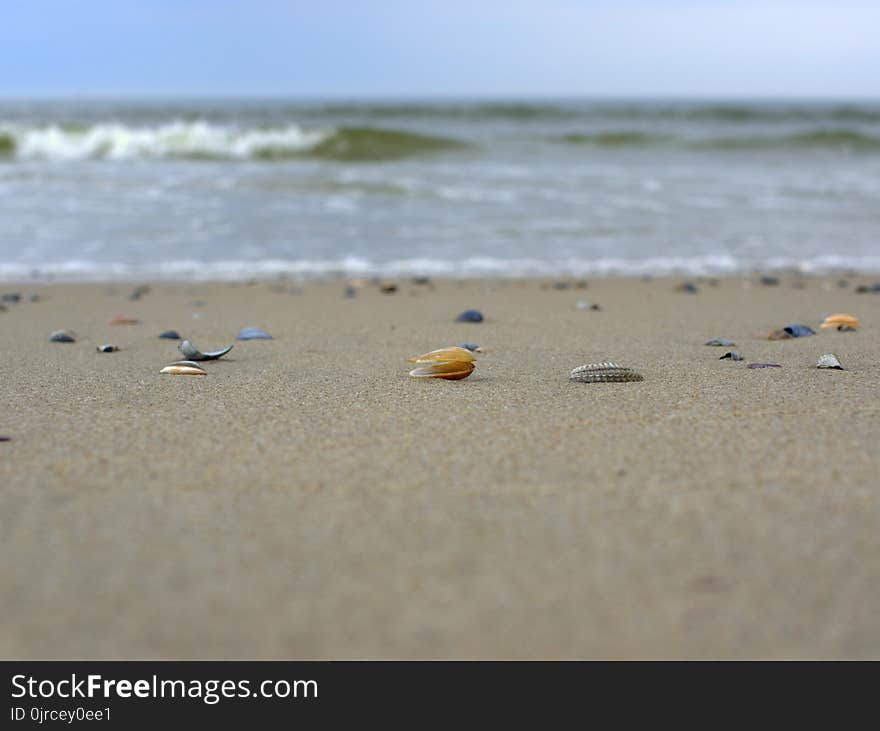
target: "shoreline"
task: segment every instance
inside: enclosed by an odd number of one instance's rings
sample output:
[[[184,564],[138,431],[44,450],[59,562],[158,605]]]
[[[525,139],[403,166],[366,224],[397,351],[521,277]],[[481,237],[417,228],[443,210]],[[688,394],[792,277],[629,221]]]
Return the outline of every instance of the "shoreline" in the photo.
[[[317,282],[155,283],[135,302],[131,283],[0,285],[0,294],[20,288],[24,299],[0,312],[0,435],[12,438],[0,444],[0,545],[10,560],[0,574],[0,656],[34,658],[880,658],[880,557],[877,427],[880,410],[880,297],[854,293],[864,275],[839,288],[835,276],[781,276],[779,286],[759,286],[753,277],[720,278],[692,295],[674,291],[683,278],[587,278],[586,289],[554,288],[554,279],[399,281],[398,292],[384,295],[369,282],[346,299],[345,279]],[[457,382],[410,379],[406,357],[466,341],[484,346],[473,375]],[[159,375],[159,369],[180,357],[173,342],[156,337],[171,327],[205,350],[235,343],[233,351],[198,378]],[[608,359],[643,373],[639,383],[579,385],[566,378],[573,367]],[[853,334],[818,330],[819,319],[833,311],[857,315],[863,326]],[[765,334],[792,321],[816,328],[814,337],[773,342]],[[746,362],[718,360],[725,350],[702,344],[715,336],[733,339]],[[234,334],[247,325],[265,328],[275,340],[236,343]],[[818,371],[815,359],[828,351],[838,354],[846,371]],[[78,332],[76,344],[48,343],[49,333],[64,327]],[[487,316],[481,324],[454,323],[457,313],[475,307]],[[117,313],[140,319],[139,326],[107,325]],[[748,370],[749,362],[777,362],[780,369]],[[577,309],[577,300],[600,304],[599,312]],[[95,353],[102,342],[120,346],[117,353]]]

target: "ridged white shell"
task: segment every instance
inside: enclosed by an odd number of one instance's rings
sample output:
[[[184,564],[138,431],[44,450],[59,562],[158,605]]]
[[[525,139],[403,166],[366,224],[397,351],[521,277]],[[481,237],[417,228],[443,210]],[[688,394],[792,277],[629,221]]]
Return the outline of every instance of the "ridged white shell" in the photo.
[[[835,369],[844,370],[844,369],[836,355],[832,354],[823,354],[818,360],[816,367],[822,369]]]
[[[586,383],[609,382],[628,382],[643,381],[643,376],[632,369],[620,366],[612,362],[603,362],[583,365],[572,370],[568,378],[573,381]]]

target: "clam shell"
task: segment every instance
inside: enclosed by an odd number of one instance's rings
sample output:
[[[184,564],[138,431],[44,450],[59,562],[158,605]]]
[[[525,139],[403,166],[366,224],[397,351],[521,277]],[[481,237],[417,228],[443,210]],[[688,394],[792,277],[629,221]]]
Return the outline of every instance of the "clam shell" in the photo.
[[[820,326],[822,329],[835,328],[840,329],[844,328],[851,329],[856,329],[860,326],[860,322],[857,317],[846,314],[835,314],[826,316]]]
[[[97,346],[97,351],[104,353],[116,352],[120,349],[116,346],[111,344],[101,345]]]
[[[466,363],[475,361],[475,357],[472,351],[463,347],[454,346],[438,349],[407,360],[408,362],[418,364],[444,362],[455,362]]]
[[[458,380],[466,378],[473,372],[475,366],[472,362],[452,361],[447,362],[434,362],[423,364],[416,368],[410,371],[409,376],[419,378],[440,378],[448,380]]]
[[[830,353],[828,354],[824,354],[819,357],[816,367],[822,369],[835,369],[844,370],[844,369],[836,355]]]
[[[185,375],[207,375],[207,372],[199,366],[196,362],[190,361],[178,361],[167,366],[160,370],[160,374]]]
[[[202,353],[188,340],[184,340],[178,346],[179,351],[187,358],[192,361],[201,361],[218,359],[229,352],[234,347],[231,345],[223,349]]]
[[[619,366],[612,362],[599,363],[582,365],[572,370],[569,376],[569,380],[586,383],[607,382],[628,382],[643,381],[643,375],[629,368]]]

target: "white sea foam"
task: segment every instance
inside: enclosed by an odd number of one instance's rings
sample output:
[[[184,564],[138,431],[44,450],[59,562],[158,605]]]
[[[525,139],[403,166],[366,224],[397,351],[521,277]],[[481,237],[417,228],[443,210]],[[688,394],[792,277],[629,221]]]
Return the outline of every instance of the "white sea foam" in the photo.
[[[880,257],[858,257],[826,256],[802,260],[778,258],[740,262],[727,255],[691,258],[654,258],[631,260],[609,258],[592,260],[574,259],[554,262],[536,259],[502,259],[487,257],[474,257],[461,260],[450,260],[419,258],[377,262],[354,256],[335,260],[230,260],[207,262],[180,260],[149,264],[128,264],[120,262],[97,262],[79,259],[46,263],[38,266],[24,263],[0,263],[0,281],[121,281],[144,280],[171,281],[239,281],[252,278],[267,279],[283,276],[306,279],[340,276],[373,276],[398,277],[425,275],[440,277],[475,278],[575,276],[718,275],[740,274],[755,271],[793,271],[809,274],[819,274],[850,270],[866,273],[880,273]]]
[[[133,159],[191,158],[203,157],[231,159],[246,159],[267,155],[293,154],[310,149],[322,142],[333,131],[309,130],[293,125],[270,129],[243,129],[230,125],[217,125],[201,121],[191,122],[176,121],[152,127],[133,127],[118,123],[104,123],[82,128],[67,128],[56,125],[42,127],[0,126],[0,134],[11,140],[14,158],[25,160],[38,159],[66,161],[92,159],[126,160]]]

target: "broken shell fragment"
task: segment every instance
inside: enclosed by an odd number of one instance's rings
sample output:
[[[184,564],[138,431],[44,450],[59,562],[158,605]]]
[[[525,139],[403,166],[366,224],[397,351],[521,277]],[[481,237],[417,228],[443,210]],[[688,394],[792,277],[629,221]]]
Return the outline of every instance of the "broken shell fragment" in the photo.
[[[731,347],[737,345],[733,341],[728,339],[722,338],[716,338],[706,341],[705,346],[714,346]]]
[[[734,361],[743,361],[745,357],[733,351],[728,351],[718,359],[730,359]]]
[[[603,362],[583,365],[572,370],[568,378],[573,381],[586,383],[609,382],[634,382],[644,380],[642,375],[630,368],[619,366],[612,362]]]
[[[192,361],[201,361],[218,359],[229,352],[233,347],[232,345],[216,351],[200,352],[189,340],[185,340],[178,345],[178,348],[185,357]]]
[[[828,353],[821,356],[818,360],[816,367],[822,369],[835,369],[844,370],[844,369],[836,355]]]
[[[55,331],[50,335],[50,342],[57,342],[72,343],[76,341],[76,336],[73,331],[64,329]]]
[[[820,326],[824,329],[832,328],[854,330],[860,326],[860,321],[854,316],[846,314],[834,314],[826,316]]]
[[[272,336],[262,329],[255,327],[246,327],[241,330],[237,336],[237,340],[244,340],[265,339],[269,340],[274,339]]]
[[[167,366],[160,370],[160,374],[183,375],[207,375],[207,371],[203,370],[196,362],[184,360],[186,361],[178,361]]]
[[[116,315],[110,320],[108,324],[113,326],[120,325],[137,325],[141,322],[139,319],[122,315]]]
[[[116,352],[120,349],[116,346],[111,344],[106,344],[97,346],[97,352],[107,353]]]
[[[749,363],[746,367],[750,369],[775,368],[781,368],[782,366],[778,364],[764,363]]]

